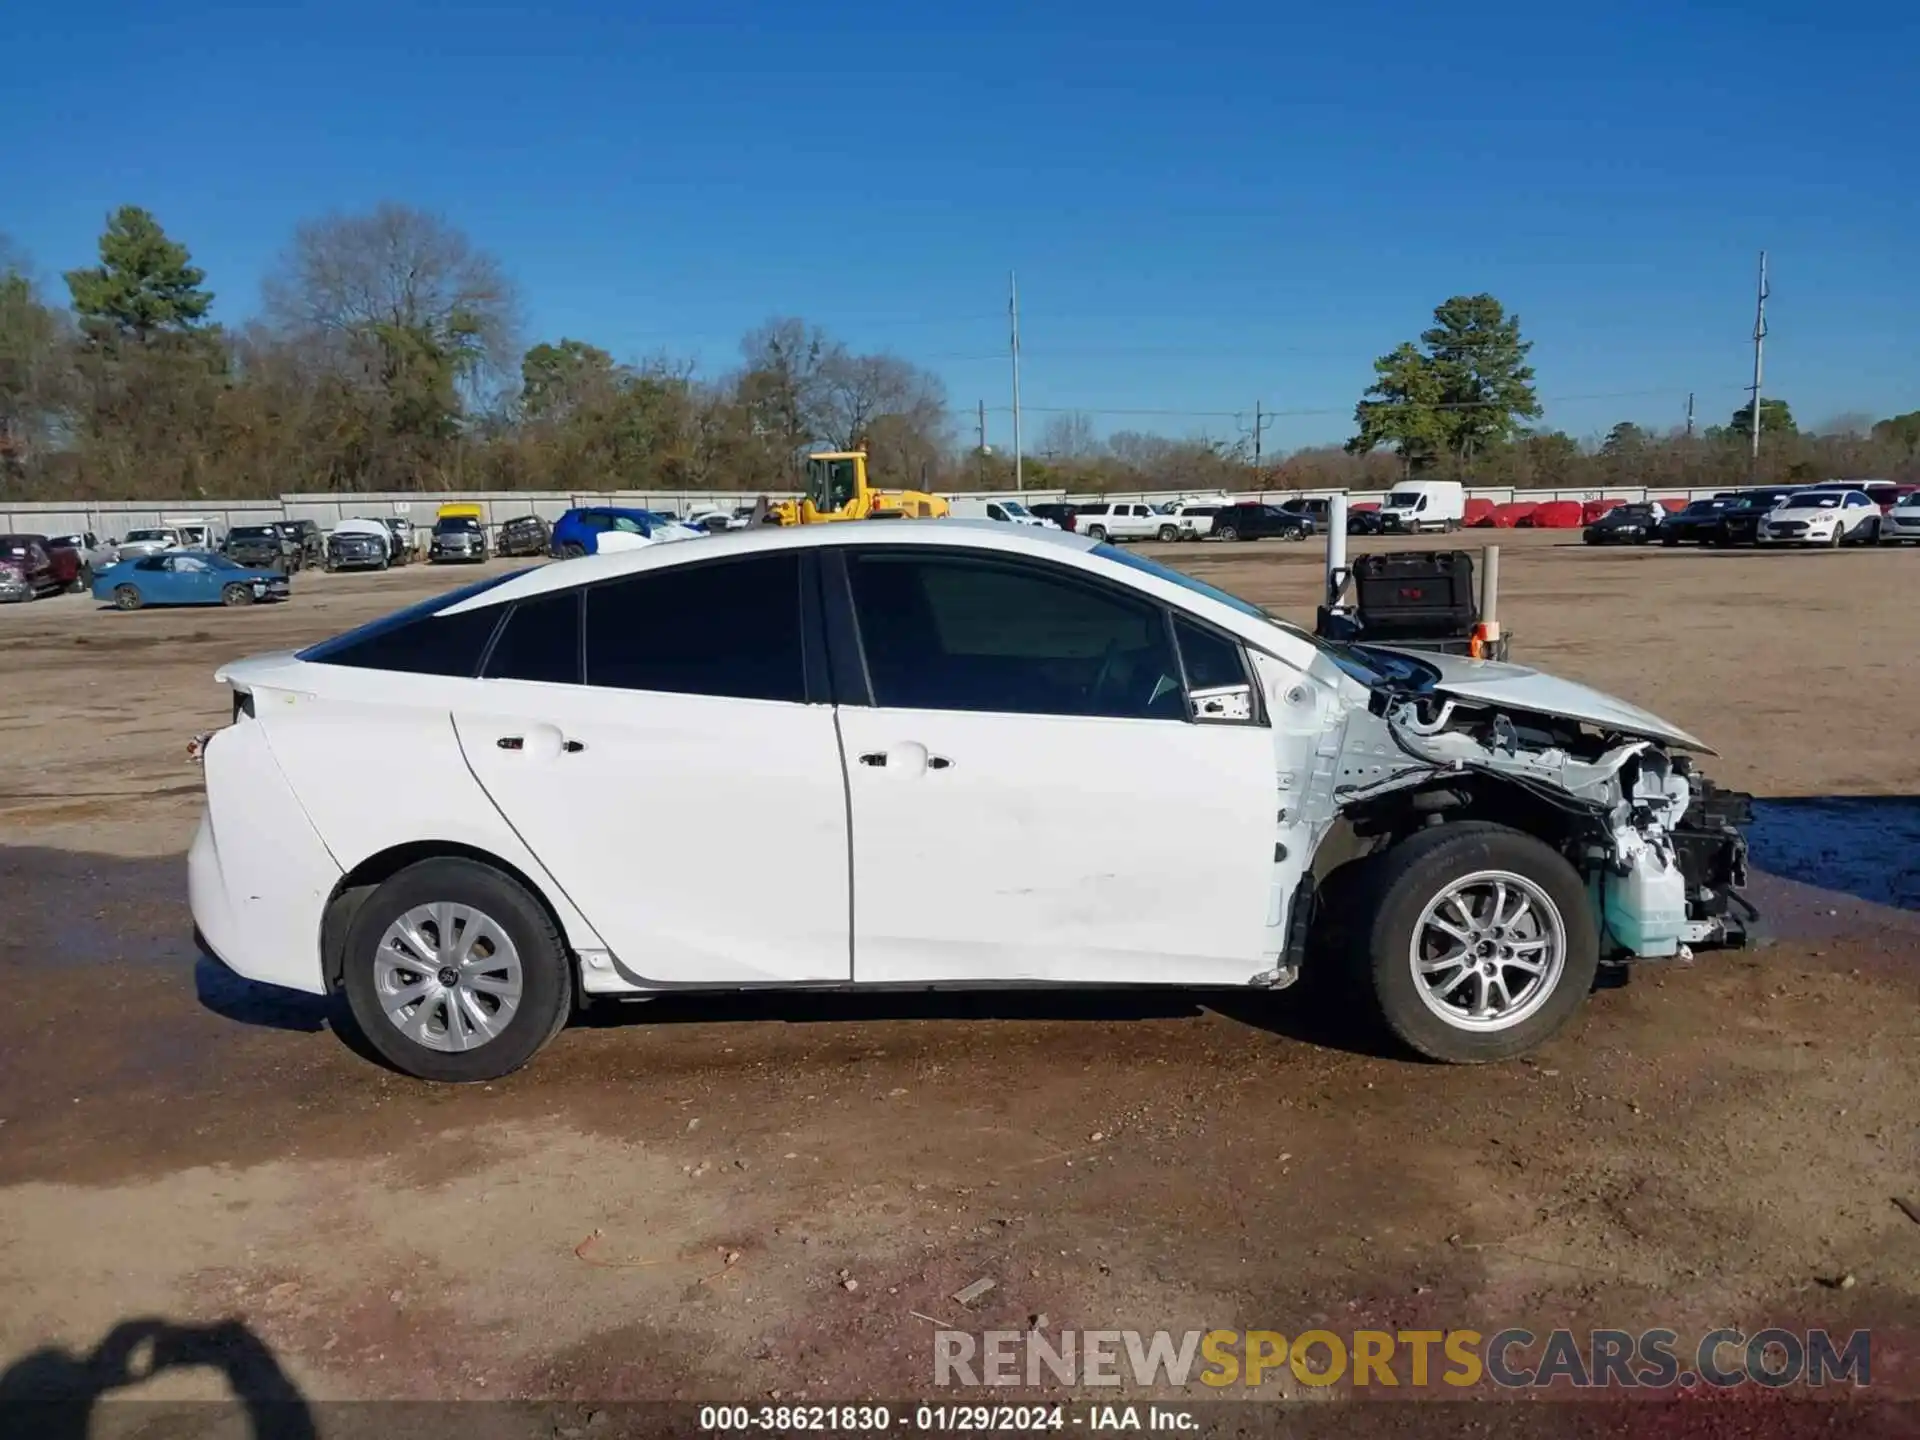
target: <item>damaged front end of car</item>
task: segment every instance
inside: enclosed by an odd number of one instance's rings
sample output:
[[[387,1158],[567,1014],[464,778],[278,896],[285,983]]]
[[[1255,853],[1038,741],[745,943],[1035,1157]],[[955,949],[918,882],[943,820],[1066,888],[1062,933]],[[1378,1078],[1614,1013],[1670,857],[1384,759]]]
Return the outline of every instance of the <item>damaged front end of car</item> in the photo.
[[[1602,964],[1691,957],[1697,949],[1745,947],[1759,916],[1741,892],[1748,879],[1745,827],[1751,820],[1751,795],[1722,788],[1696,770],[1690,751],[1714,752],[1677,727],[1599,692],[1517,667],[1375,653],[1385,677],[1370,685],[1368,703],[1348,711],[1339,729],[1329,820],[1313,865],[1315,886],[1342,863],[1386,850],[1424,829],[1464,821],[1487,821],[1543,840],[1572,864],[1586,886]]]

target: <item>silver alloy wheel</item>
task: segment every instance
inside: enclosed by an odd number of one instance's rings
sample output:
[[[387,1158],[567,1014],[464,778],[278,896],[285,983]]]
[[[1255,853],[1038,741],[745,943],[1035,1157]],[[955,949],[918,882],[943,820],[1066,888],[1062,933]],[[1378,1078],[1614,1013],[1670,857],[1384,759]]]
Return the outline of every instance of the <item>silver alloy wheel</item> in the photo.
[[[375,956],[374,981],[383,1014],[408,1039],[434,1051],[469,1051],[499,1036],[513,1019],[523,995],[523,970],[516,946],[503,927],[485,913],[464,904],[443,901],[414,907],[387,926]]]
[[[1557,989],[1566,964],[1568,947],[1565,923],[1554,901],[1538,883],[1510,871],[1490,870],[1471,873],[1451,881],[1428,903],[1413,928],[1409,957],[1417,992],[1428,1009],[1454,1028],[1481,1033],[1500,1032],[1522,1023],[1541,1008]]]

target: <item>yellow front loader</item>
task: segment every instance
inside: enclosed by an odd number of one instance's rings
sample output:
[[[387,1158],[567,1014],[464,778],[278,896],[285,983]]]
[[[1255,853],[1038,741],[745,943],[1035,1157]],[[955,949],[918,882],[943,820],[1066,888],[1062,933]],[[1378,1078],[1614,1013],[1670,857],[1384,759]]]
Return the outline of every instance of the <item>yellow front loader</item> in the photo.
[[[868,456],[864,444],[854,450],[817,452],[807,456],[804,495],[798,500],[782,500],[769,505],[766,522],[787,525],[870,519],[937,518],[948,516],[950,504],[943,498],[912,489],[884,490],[875,488],[868,482]]]

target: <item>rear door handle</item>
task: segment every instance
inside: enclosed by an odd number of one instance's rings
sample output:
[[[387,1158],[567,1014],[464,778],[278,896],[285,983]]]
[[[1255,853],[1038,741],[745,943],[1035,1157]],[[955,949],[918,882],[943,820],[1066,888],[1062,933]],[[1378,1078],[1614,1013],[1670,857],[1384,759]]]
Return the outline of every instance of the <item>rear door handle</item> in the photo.
[[[883,768],[889,764],[889,752],[866,752],[858,756],[859,763],[868,767]],[[951,767],[953,763],[948,757],[938,755],[928,754],[925,760],[925,768],[933,770],[943,770]]]
[[[860,764],[872,767],[885,767],[889,761],[886,752],[870,752],[862,754],[858,757]]]

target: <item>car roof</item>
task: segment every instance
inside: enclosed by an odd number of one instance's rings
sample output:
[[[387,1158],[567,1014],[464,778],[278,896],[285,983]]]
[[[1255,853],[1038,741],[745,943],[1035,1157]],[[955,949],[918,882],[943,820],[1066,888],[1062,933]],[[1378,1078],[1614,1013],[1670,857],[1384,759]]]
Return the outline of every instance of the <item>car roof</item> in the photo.
[[[855,548],[878,545],[959,544],[965,548],[1044,556],[1091,551],[1102,543],[1069,531],[1009,526],[1001,522],[945,518],[937,520],[857,521],[784,527],[767,526],[654,545],[647,548],[586,556],[532,569],[480,593],[442,613],[456,613],[651,570],[713,558],[837,546]]]

